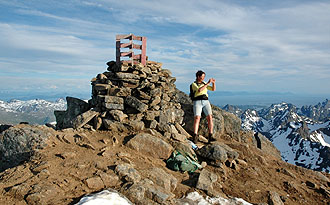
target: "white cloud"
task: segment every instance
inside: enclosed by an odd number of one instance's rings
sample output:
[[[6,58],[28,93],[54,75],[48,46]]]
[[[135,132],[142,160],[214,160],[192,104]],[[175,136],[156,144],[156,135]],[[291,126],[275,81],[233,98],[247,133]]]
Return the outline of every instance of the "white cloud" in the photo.
[[[39,32],[34,31],[35,27],[24,26],[18,25],[0,24],[0,34],[2,37],[0,40],[0,44],[2,45],[0,63],[0,70],[4,69],[8,71],[16,72],[18,75],[22,72],[33,71],[39,73],[44,73],[45,71],[59,75],[64,72],[62,75],[73,73],[77,74],[86,71],[98,70],[99,69],[92,66],[103,65],[107,60],[111,60],[114,55],[114,47],[104,48],[98,46],[91,41],[82,39],[71,35],[62,34],[58,35],[50,32],[46,29],[38,28]]]
[[[73,78],[61,79],[51,78],[41,77],[43,78],[35,77],[13,76],[11,77],[7,77],[1,80],[0,83],[1,91],[9,90],[14,91],[20,91],[25,90],[29,91],[38,90],[52,92],[53,90],[57,90],[63,92],[71,92],[79,90],[89,91],[91,88],[90,79],[79,79]]]
[[[47,72],[57,75],[60,80],[66,73],[75,77],[93,76],[105,70],[104,63],[108,60],[114,59],[115,55],[114,43],[115,35],[121,33],[134,33],[138,35],[144,35],[148,37],[147,52],[149,59],[163,62],[165,68],[171,69],[173,74],[178,79],[177,84],[179,88],[183,88],[193,79],[196,69],[204,69],[208,75],[217,77],[221,89],[228,90],[262,89],[273,90],[295,91],[303,89],[310,92],[328,92],[326,88],[330,85],[325,79],[329,78],[330,52],[330,28],[328,23],[330,19],[330,3],[323,1],[296,1],[272,2],[265,4],[261,2],[224,1],[210,0],[201,1],[193,0],[188,2],[172,0],[166,1],[156,1],[142,0],[138,2],[130,0],[126,1],[104,0],[90,1],[84,0],[80,1],[51,2],[53,10],[44,5],[38,4],[34,8],[30,2],[19,3],[15,11],[22,15],[39,19],[40,25],[26,25],[4,21],[0,23],[1,47],[0,71],[5,68],[15,71],[32,71],[39,75],[46,76]],[[72,6],[72,13],[61,11],[56,13],[56,9],[68,10]],[[92,9],[90,13],[73,13],[76,12],[86,12],[86,8]]]

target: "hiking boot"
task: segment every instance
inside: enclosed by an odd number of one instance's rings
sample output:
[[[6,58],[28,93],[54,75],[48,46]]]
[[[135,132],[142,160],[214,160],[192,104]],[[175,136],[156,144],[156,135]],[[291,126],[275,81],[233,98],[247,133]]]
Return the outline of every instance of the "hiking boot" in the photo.
[[[215,138],[214,138],[212,133],[209,133],[208,140],[208,144],[212,143],[211,142],[211,141],[215,141]]]
[[[198,141],[198,134],[194,134],[193,137],[193,142],[196,144]]]

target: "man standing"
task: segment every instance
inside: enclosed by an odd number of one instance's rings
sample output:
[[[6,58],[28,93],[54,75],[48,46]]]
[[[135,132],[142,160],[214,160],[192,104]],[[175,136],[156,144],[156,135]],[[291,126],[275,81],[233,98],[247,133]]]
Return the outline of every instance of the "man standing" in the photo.
[[[194,128],[194,134],[193,139],[194,143],[197,143],[198,139],[198,131],[202,110],[207,117],[209,134],[208,138],[208,142],[209,144],[212,138],[213,140],[213,122],[211,106],[209,102],[208,97],[207,91],[209,90],[214,91],[216,90],[215,79],[211,77],[207,83],[204,82],[205,77],[205,73],[203,71],[199,70],[196,74],[196,80],[191,86],[192,90],[194,94],[193,99],[194,123],[193,130]],[[209,85],[212,84],[212,86]]]

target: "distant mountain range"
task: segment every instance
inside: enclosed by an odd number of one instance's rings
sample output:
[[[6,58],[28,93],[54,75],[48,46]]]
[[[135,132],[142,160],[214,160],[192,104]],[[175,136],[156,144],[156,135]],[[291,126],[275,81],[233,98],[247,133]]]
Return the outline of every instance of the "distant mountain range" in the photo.
[[[316,105],[304,106],[300,108],[288,103],[273,104],[269,107],[257,110],[255,109],[249,109],[243,110],[237,106],[227,105],[222,108],[240,117],[242,121],[242,128],[246,130],[253,130],[254,132],[263,134],[280,150],[283,160],[296,165],[315,170],[320,171],[330,172],[330,100],[325,100],[325,101]]]
[[[25,101],[19,100],[11,100],[7,102],[0,100],[0,124],[17,124],[21,122],[27,122],[31,124],[44,124],[49,123],[55,121],[54,110],[66,110],[66,102],[62,97],[54,102],[38,99]]]
[[[246,130],[251,130],[263,134],[280,150],[283,160],[296,165],[320,171],[330,172],[330,101],[326,100],[316,105],[303,106],[299,108],[292,104],[286,103],[273,104],[269,107],[261,106],[239,106],[225,105],[223,109],[236,115],[242,119],[242,128]],[[43,124],[50,123],[55,121],[54,110],[66,110],[66,102],[62,97],[54,102],[38,99],[25,101],[19,100],[13,100],[6,102],[0,100],[0,124],[17,124],[21,122],[27,122],[31,124]]]

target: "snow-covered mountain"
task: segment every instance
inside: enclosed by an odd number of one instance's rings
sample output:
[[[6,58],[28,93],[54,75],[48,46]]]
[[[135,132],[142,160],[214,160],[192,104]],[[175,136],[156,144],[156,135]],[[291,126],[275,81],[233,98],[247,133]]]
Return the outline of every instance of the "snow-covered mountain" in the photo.
[[[267,108],[258,111],[250,109],[245,110],[239,117],[242,119],[242,129],[251,130],[264,134],[277,148],[281,153],[283,160],[296,165],[315,170],[330,172],[330,120],[320,121],[318,115],[313,115],[318,117],[317,120],[312,119],[304,115],[305,112],[291,104],[285,103],[278,104],[274,104]],[[313,113],[325,113],[318,105],[319,111]],[[231,108],[237,113],[239,113],[236,108]],[[322,119],[329,119],[324,114]],[[321,105],[326,105],[328,103],[323,103]],[[315,108],[315,106],[310,106],[310,108]],[[326,109],[326,106],[322,107]]]
[[[0,100],[0,124],[16,124],[20,122],[28,122],[31,124],[43,124],[55,121],[54,110],[66,110],[66,101],[61,98],[54,102],[38,99],[25,101],[19,100],[11,100],[7,102]]]
[[[325,101],[314,106],[308,105],[310,106],[304,106],[300,109],[298,113],[302,115],[306,116],[316,121],[325,121],[330,120],[330,102],[327,98]]]

